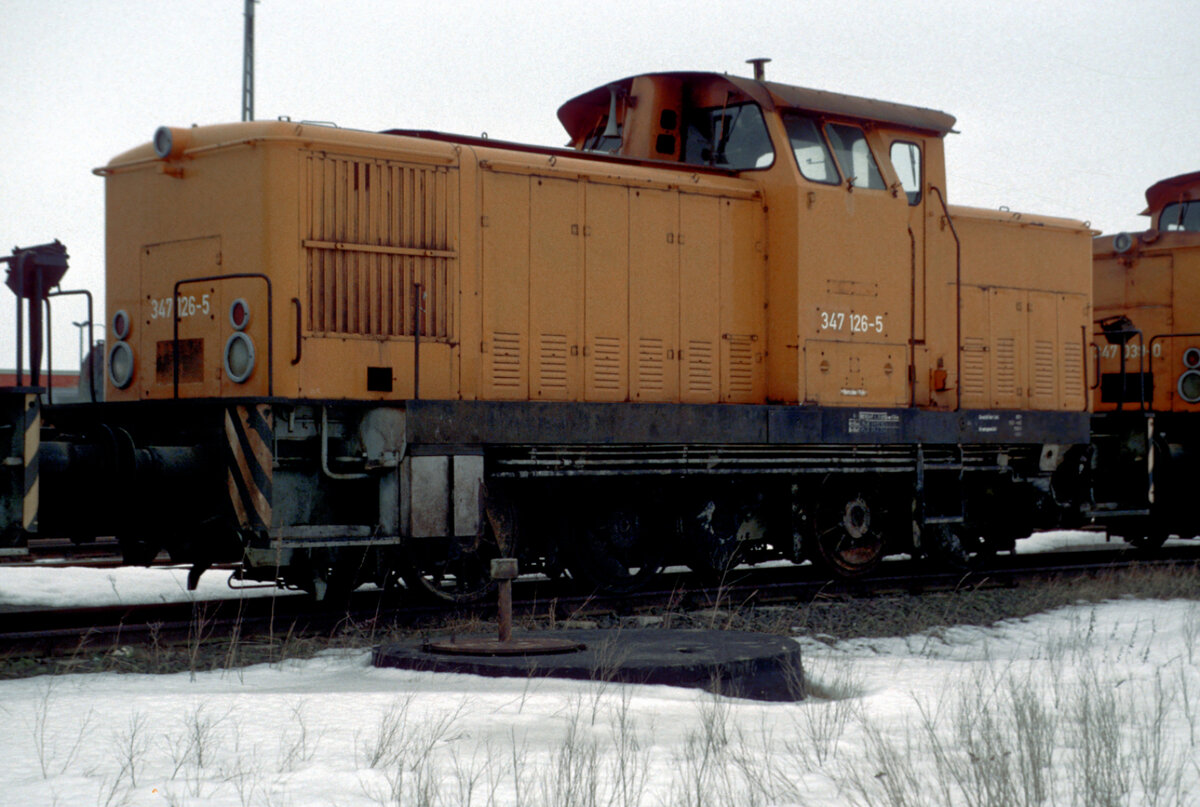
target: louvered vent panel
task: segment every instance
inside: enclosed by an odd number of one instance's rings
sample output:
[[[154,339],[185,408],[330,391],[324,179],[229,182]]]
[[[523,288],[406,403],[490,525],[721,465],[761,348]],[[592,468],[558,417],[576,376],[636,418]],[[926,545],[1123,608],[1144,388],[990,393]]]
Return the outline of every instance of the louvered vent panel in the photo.
[[[963,339],[961,382],[963,395],[980,396],[985,395],[985,365],[984,340],[979,337],[972,337],[968,336]]]
[[[1033,395],[1040,398],[1050,398],[1054,396],[1055,386],[1054,344],[1047,340],[1036,340],[1034,344],[1034,362]]]
[[[1084,395],[1084,385],[1082,355],[1082,347],[1079,343],[1068,341],[1063,346],[1063,373],[1064,395],[1068,400],[1068,406],[1072,400],[1076,400]]]
[[[619,337],[596,336],[594,340],[593,377],[593,385],[597,390],[616,391],[621,389],[622,363],[621,359],[622,341]]]
[[[521,376],[521,353],[520,334],[508,332],[494,332],[492,341],[491,364],[492,384],[497,387],[514,388],[520,386]]]
[[[311,152],[306,155],[302,178],[305,187],[302,210],[308,281],[306,327],[315,334],[359,335],[374,338],[412,336],[418,321],[422,338],[448,340],[451,333],[451,263],[455,257],[451,169],[378,160],[368,160]],[[415,283],[423,288],[418,312],[414,311]]]
[[[747,335],[730,334],[728,338],[730,343],[729,348],[728,386],[731,394],[750,394],[753,390],[753,339]]]
[[[540,335],[539,354],[538,388],[543,395],[547,394],[564,395],[567,390],[567,336],[560,334],[548,334],[544,333]]]
[[[664,366],[665,360],[663,339],[643,337],[639,339],[638,349],[637,372],[639,390],[649,392],[661,392],[664,387]]]
[[[1015,394],[1016,388],[1016,344],[1014,339],[1010,337],[1004,337],[996,339],[996,378],[995,395],[1000,396],[1010,396]]]
[[[703,393],[712,392],[715,386],[713,346],[710,341],[702,340],[689,340],[686,357],[687,375],[686,382],[688,391],[696,393]]]

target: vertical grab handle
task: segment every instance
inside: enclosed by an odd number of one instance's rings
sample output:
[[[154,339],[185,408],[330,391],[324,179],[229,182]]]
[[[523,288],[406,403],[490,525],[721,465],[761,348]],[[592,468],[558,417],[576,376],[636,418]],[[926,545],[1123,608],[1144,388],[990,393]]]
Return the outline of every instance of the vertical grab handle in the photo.
[[[294,358],[289,362],[294,366],[300,362],[302,353],[302,309],[300,300],[294,296],[291,301],[295,307],[296,322]]]

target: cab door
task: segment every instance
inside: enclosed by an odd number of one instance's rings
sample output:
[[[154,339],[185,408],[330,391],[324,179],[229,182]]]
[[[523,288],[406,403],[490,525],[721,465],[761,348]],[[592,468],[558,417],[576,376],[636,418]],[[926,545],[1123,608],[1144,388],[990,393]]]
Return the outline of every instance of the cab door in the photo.
[[[888,160],[908,209],[907,226],[911,250],[911,308],[910,317],[911,323],[909,380],[912,386],[912,403],[918,406],[928,405],[930,394],[930,362],[926,344],[927,274],[926,228],[928,220],[925,209],[930,202],[925,191],[925,148],[921,138],[900,136],[888,142]]]
[[[868,131],[854,124],[824,121],[818,129],[811,118],[806,130],[812,141],[811,151],[827,163],[818,173],[810,158],[799,166],[810,190],[801,208],[799,256],[800,328],[804,342],[805,398],[809,402],[838,406],[904,406],[912,398],[908,367],[912,331],[915,237],[910,225],[911,209],[888,162],[887,144],[877,130]]]

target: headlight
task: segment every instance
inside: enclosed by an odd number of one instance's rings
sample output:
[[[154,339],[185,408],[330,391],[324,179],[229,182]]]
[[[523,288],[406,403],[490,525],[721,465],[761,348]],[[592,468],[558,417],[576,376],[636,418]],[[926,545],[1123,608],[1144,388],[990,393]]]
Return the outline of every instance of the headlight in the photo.
[[[165,126],[160,126],[155,132],[153,136],[153,145],[157,157],[164,159],[168,157],[171,153],[174,145],[173,140],[173,134],[170,128]]]
[[[1177,387],[1180,396],[1185,402],[1192,403],[1200,402],[1200,370],[1191,369],[1186,371],[1180,376]]]
[[[239,331],[230,336],[225,346],[224,353],[224,366],[228,377],[236,383],[242,383],[249,377],[253,370],[255,361],[255,353],[253,343],[250,337],[243,332]]]
[[[127,342],[121,341],[114,344],[108,353],[108,366],[109,378],[117,388],[124,389],[131,383],[134,371],[134,358],[132,349]]]
[[[1200,348],[1194,347],[1189,347],[1184,352],[1182,358],[1185,367],[1189,369],[1195,369],[1200,367]]]

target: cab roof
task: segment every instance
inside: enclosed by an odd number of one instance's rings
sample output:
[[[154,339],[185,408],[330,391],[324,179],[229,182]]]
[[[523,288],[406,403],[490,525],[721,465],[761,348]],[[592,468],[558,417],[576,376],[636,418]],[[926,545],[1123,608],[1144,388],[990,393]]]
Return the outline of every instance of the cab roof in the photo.
[[[644,76],[682,80],[686,84],[728,85],[769,111],[780,107],[802,109],[820,114],[886,123],[914,130],[941,135],[953,131],[955,117],[940,111],[873,99],[806,88],[774,82],[708,72],[665,72],[632,76],[596,88],[567,101],[558,109],[558,117],[573,139],[586,135],[595,124],[598,114],[607,113],[611,88],[630,93],[634,79]]]
[[[1146,210],[1142,211],[1141,215],[1151,215],[1173,202],[1179,202],[1200,199],[1200,172],[1193,172],[1161,180],[1148,188],[1145,193],[1147,204]]]

